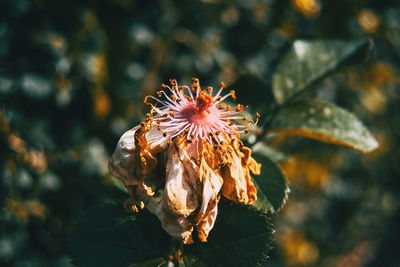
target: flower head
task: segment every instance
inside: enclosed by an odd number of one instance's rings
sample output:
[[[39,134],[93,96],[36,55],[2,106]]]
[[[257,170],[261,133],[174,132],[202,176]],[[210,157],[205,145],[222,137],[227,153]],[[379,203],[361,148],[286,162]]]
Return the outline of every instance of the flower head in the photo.
[[[142,123],[124,134],[119,141],[116,149],[109,163],[109,168],[113,175],[122,180],[132,197],[124,203],[127,210],[136,211],[144,207],[144,201],[150,199],[147,208],[159,218],[164,229],[172,236],[180,239],[185,243],[193,242],[192,233],[195,226],[199,239],[204,242],[213,226],[216,219],[220,194],[233,201],[247,204],[256,200],[257,196],[256,190],[249,173],[259,175],[261,166],[251,156],[251,150],[240,141],[240,133],[248,133],[248,127],[256,123],[258,119],[258,114],[245,125],[235,124],[235,120],[247,120],[247,118],[239,115],[244,108],[241,104],[233,108],[222,102],[229,97],[235,98],[234,90],[221,97],[224,83],[214,96],[212,87],[208,87],[206,91],[202,90],[197,79],[192,79],[192,88],[185,86],[178,86],[176,80],[171,80],[171,86],[162,85],[163,90],[157,92],[158,98],[151,96],[146,97],[145,102],[152,108]],[[165,187],[160,198],[151,198],[160,187]],[[166,165],[164,159],[165,155],[166,150]]]

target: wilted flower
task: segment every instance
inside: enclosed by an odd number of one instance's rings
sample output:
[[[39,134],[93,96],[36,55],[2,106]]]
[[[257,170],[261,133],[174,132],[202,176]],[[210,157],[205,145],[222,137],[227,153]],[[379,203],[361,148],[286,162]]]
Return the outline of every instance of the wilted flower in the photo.
[[[255,123],[252,119],[245,125],[236,125],[233,120],[248,120],[239,114],[244,108],[241,104],[233,108],[221,102],[230,96],[235,99],[234,91],[221,97],[224,83],[213,97],[213,88],[208,87],[206,91],[201,90],[198,79],[193,79],[192,88],[185,86],[178,86],[176,80],[171,80],[171,86],[161,85],[171,93],[167,94],[164,90],[157,92],[158,98],[148,96],[144,102],[151,106],[151,110],[141,124],[126,132],[120,139],[113,155],[109,162],[109,170],[126,185],[131,197],[125,204],[125,209],[136,212],[144,207],[144,201],[155,195],[156,191],[164,186],[161,198],[153,198],[146,207],[159,218],[164,229],[172,236],[186,243],[193,243],[192,234],[195,226],[200,240],[205,242],[215,222],[221,191],[223,196],[233,201],[245,204],[255,201],[257,197],[256,189],[251,179],[250,172],[259,176],[261,165],[251,157],[251,150],[240,141],[240,134],[248,132],[247,128]],[[149,98],[156,104],[148,103]]]

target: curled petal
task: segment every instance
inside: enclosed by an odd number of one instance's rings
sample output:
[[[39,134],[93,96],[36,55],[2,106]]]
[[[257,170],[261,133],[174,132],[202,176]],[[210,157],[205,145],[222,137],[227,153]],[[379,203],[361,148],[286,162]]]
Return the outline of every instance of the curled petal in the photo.
[[[198,222],[196,226],[198,234],[199,240],[206,243],[207,239],[209,233],[213,227],[217,216],[218,210],[218,200],[209,211],[206,216],[205,216]]]
[[[257,190],[252,180],[250,175],[249,168],[245,167],[244,166],[244,171],[246,183],[246,187],[248,198],[248,203],[251,203],[257,200]]]
[[[183,243],[188,244],[193,242],[192,236],[193,228],[193,223],[191,217],[192,213],[199,207],[200,193],[192,187],[196,186],[192,182],[194,179],[189,176],[185,166],[188,165],[194,178],[198,172],[195,165],[191,164],[184,164],[180,157],[176,146],[174,145],[168,149],[167,175],[166,179],[166,183],[162,199],[155,203],[148,204],[148,209],[158,217],[161,222],[163,229],[170,235],[182,241]]]
[[[133,173],[136,173],[137,164],[139,155],[135,151],[136,148],[135,143],[135,134],[138,127],[132,129],[124,133],[124,134],[120,139],[113,155],[110,159],[108,165],[110,172],[116,177],[122,180],[122,181],[127,180],[131,177]]]
[[[165,150],[168,146],[168,142],[171,138],[171,134],[165,134],[165,137],[163,132],[157,129],[157,127],[153,127],[149,133],[148,131],[147,137],[146,135],[148,146],[148,151],[152,154],[156,154],[160,152]]]
[[[241,162],[241,158],[237,151],[232,151],[231,153],[227,153],[228,161],[227,165],[223,169],[223,179],[224,181],[222,189],[223,195],[229,199],[233,201],[238,202],[245,204],[249,204],[249,197],[247,193],[247,184],[245,176],[245,171],[243,167]]]
[[[198,207],[198,198],[197,193],[201,193],[194,190],[193,185],[190,180],[187,174],[185,167],[183,163],[179,158],[178,152],[175,147],[171,147],[168,151],[167,173],[166,182],[164,193],[164,200],[163,204],[165,209],[175,214],[180,215],[187,217]]]
[[[251,172],[256,175],[260,175],[261,171],[261,164],[255,161],[256,160],[252,157],[251,156],[251,149],[247,147],[242,147],[241,150],[243,152],[244,156],[242,160],[243,165],[248,167]]]
[[[207,164],[205,158],[203,157],[200,164],[199,177],[202,182],[202,204],[194,220],[200,241],[206,242],[209,232],[213,228],[217,214],[218,209],[217,207],[219,199],[219,192],[221,189],[223,182],[222,177]]]
[[[212,167],[215,163],[216,160],[211,158],[209,162],[207,162],[206,157],[203,156],[201,160],[199,174],[200,181],[202,182],[202,205],[200,209],[200,213],[206,213],[209,204],[212,203],[216,205],[219,192],[221,188],[223,183],[223,179],[219,174],[218,169]],[[205,148],[202,154],[206,154],[209,156],[214,154],[214,158],[219,156],[218,155],[208,143],[205,143]]]
[[[243,166],[247,185],[247,190],[249,198],[249,203],[253,202],[257,200],[257,190],[251,178],[250,172],[251,172],[255,175],[260,175],[261,171],[261,164],[257,162],[256,161],[252,156],[251,158],[251,152],[250,148],[246,147],[242,146],[244,147],[241,147],[241,151],[243,152],[244,156],[242,159]]]
[[[257,191],[250,175],[250,170],[253,174],[260,175],[261,164],[256,162],[251,156],[251,150],[237,142],[233,142],[230,150],[226,155],[226,165],[222,169],[224,183],[222,189],[224,196],[234,201],[246,204],[254,202],[257,198]]]
[[[198,166],[189,156],[186,149],[182,149],[185,144],[180,142],[178,137],[173,146],[168,149],[167,178],[165,188],[161,201],[148,207],[150,211],[157,215],[161,222],[163,227],[170,235],[180,239],[186,244],[192,242],[192,235],[193,227],[197,228],[198,235],[200,240],[205,242],[210,231],[214,224],[217,213],[218,194],[222,186],[223,181],[217,170],[213,170],[206,161],[204,157],[202,157]]]
[[[110,159],[108,165],[110,172],[124,183],[131,196],[132,205],[125,205],[125,207],[133,207],[128,211],[136,211],[135,205],[142,200],[154,195],[151,185],[145,183],[146,177],[150,181],[156,179],[156,169],[158,162],[155,154],[166,148],[168,144],[168,138],[163,136],[162,132],[153,127],[152,120],[146,124],[144,123],[126,132],[120,139],[114,153]],[[138,206],[143,206],[140,202]]]

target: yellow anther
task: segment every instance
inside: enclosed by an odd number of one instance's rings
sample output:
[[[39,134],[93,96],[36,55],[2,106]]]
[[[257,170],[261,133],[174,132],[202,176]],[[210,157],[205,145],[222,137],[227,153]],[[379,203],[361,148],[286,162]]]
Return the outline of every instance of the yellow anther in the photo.
[[[236,100],[236,97],[235,92],[236,91],[232,90],[231,89],[230,94],[233,100]]]

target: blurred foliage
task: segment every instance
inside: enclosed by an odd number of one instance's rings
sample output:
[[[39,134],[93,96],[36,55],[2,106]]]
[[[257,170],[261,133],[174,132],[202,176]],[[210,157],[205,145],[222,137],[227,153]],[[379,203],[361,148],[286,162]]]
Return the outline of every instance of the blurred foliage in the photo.
[[[219,0],[185,1],[147,1],[105,0],[79,1],[13,0],[0,3],[0,265],[19,266],[70,266],[66,245],[67,233],[86,208],[100,202],[120,198],[122,193],[114,186],[106,167],[106,162],[122,132],[137,124],[146,112],[142,99],[157,90],[159,85],[172,77],[187,84],[194,75],[204,84],[218,84],[222,80],[231,88],[236,89],[239,102],[250,105],[255,111],[268,111],[273,107],[272,77],[279,61],[295,40],[336,39],[356,40],[367,37],[371,39],[368,58],[362,63],[330,76],[315,84],[304,96],[332,102],[354,112],[376,136],[381,147],[367,155],[315,141],[271,134],[267,136],[267,144],[274,148],[280,146],[290,158],[279,154],[282,168],[289,178],[292,193],[287,204],[273,223],[277,226],[274,251],[265,266],[399,266],[400,232],[399,158],[400,122],[399,88],[400,36],[400,2],[385,0],[333,0],[264,0],[223,1]],[[264,152],[277,155],[274,150]]]

